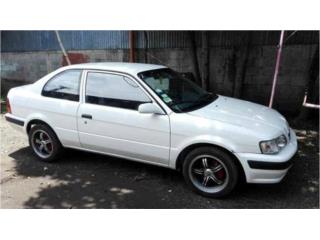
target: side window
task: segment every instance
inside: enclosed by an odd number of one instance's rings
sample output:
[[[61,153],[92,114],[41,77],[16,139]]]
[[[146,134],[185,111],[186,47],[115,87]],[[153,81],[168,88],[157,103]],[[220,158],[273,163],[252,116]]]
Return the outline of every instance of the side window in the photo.
[[[45,96],[54,98],[65,99],[73,101],[79,101],[79,88],[80,84],[81,70],[70,70],[63,72],[54,77],[47,82],[42,91],[42,95]]]
[[[137,110],[139,105],[142,103],[151,102],[148,97],[135,82],[128,78],[123,76],[105,73],[101,73],[89,72],[87,76],[86,91],[86,102],[89,103],[108,106],[130,109]]]

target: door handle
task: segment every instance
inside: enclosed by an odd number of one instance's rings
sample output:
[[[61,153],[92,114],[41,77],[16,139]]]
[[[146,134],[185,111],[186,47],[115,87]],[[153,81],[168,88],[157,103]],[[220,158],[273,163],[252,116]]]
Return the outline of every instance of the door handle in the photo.
[[[82,114],[81,117],[83,118],[92,119],[92,115],[86,114]]]

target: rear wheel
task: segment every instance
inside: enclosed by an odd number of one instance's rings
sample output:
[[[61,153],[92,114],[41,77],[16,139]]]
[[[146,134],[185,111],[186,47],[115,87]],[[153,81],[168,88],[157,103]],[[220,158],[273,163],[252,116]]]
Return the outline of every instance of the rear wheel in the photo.
[[[57,160],[62,150],[62,147],[55,133],[48,126],[41,124],[32,127],[29,133],[29,143],[33,151],[38,158],[43,161],[47,162],[51,162]]]
[[[186,181],[189,186],[194,190],[204,196],[211,197],[222,197],[228,195],[234,188],[238,180],[238,170],[235,164],[233,159],[228,154],[221,150],[217,148],[211,147],[201,147],[190,152],[187,156],[183,164],[183,174]]]

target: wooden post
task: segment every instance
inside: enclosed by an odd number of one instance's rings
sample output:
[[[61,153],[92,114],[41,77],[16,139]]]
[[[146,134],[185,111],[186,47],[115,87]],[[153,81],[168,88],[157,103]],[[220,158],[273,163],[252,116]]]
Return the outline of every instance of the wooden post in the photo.
[[[144,43],[145,41],[144,48],[144,62],[147,63],[148,63],[148,44],[149,46],[148,41],[148,35],[147,31],[143,31],[144,37]]]
[[[191,41],[191,59],[195,75],[195,81],[200,84],[201,84],[202,81],[200,75],[199,63],[197,53],[197,49],[195,35],[195,31],[190,31],[189,33],[189,37]]]
[[[56,36],[61,49],[66,60],[69,66],[70,64],[71,66],[71,62],[65,49],[62,42],[58,31],[55,31]]]
[[[252,34],[253,33],[250,32],[246,33],[246,41],[244,47],[239,50],[236,55],[238,55],[236,63],[236,68],[234,81],[233,92],[233,96],[236,98],[241,98],[242,94],[242,88],[245,76],[249,54],[251,42],[251,38]]]
[[[135,62],[135,51],[134,47],[135,43],[134,39],[135,35],[134,36],[134,31],[129,31],[129,62]]]
[[[205,90],[209,90],[209,42],[208,37],[209,39],[209,34],[207,31],[203,31],[202,34],[202,58],[203,62],[202,75],[202,86]]]

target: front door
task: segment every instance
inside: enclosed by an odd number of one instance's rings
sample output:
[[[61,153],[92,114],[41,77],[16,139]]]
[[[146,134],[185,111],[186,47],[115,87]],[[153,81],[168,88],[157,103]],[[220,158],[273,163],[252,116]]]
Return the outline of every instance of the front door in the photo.
[[[84,101],[79,108],[78,113],[78,127],[80,142],[83,148],[91,150],[141,161],[151,162],[163,165],[168,165],[169,157],[170,131],[169,120],[168,115],[143,114],[138,112],[138,106],[142,103],[151,102],[152,100],[144,90],[132,79],[125,76],[111,73],[94,71],[88,71],[87,74],[84,92],[85,96]]]

